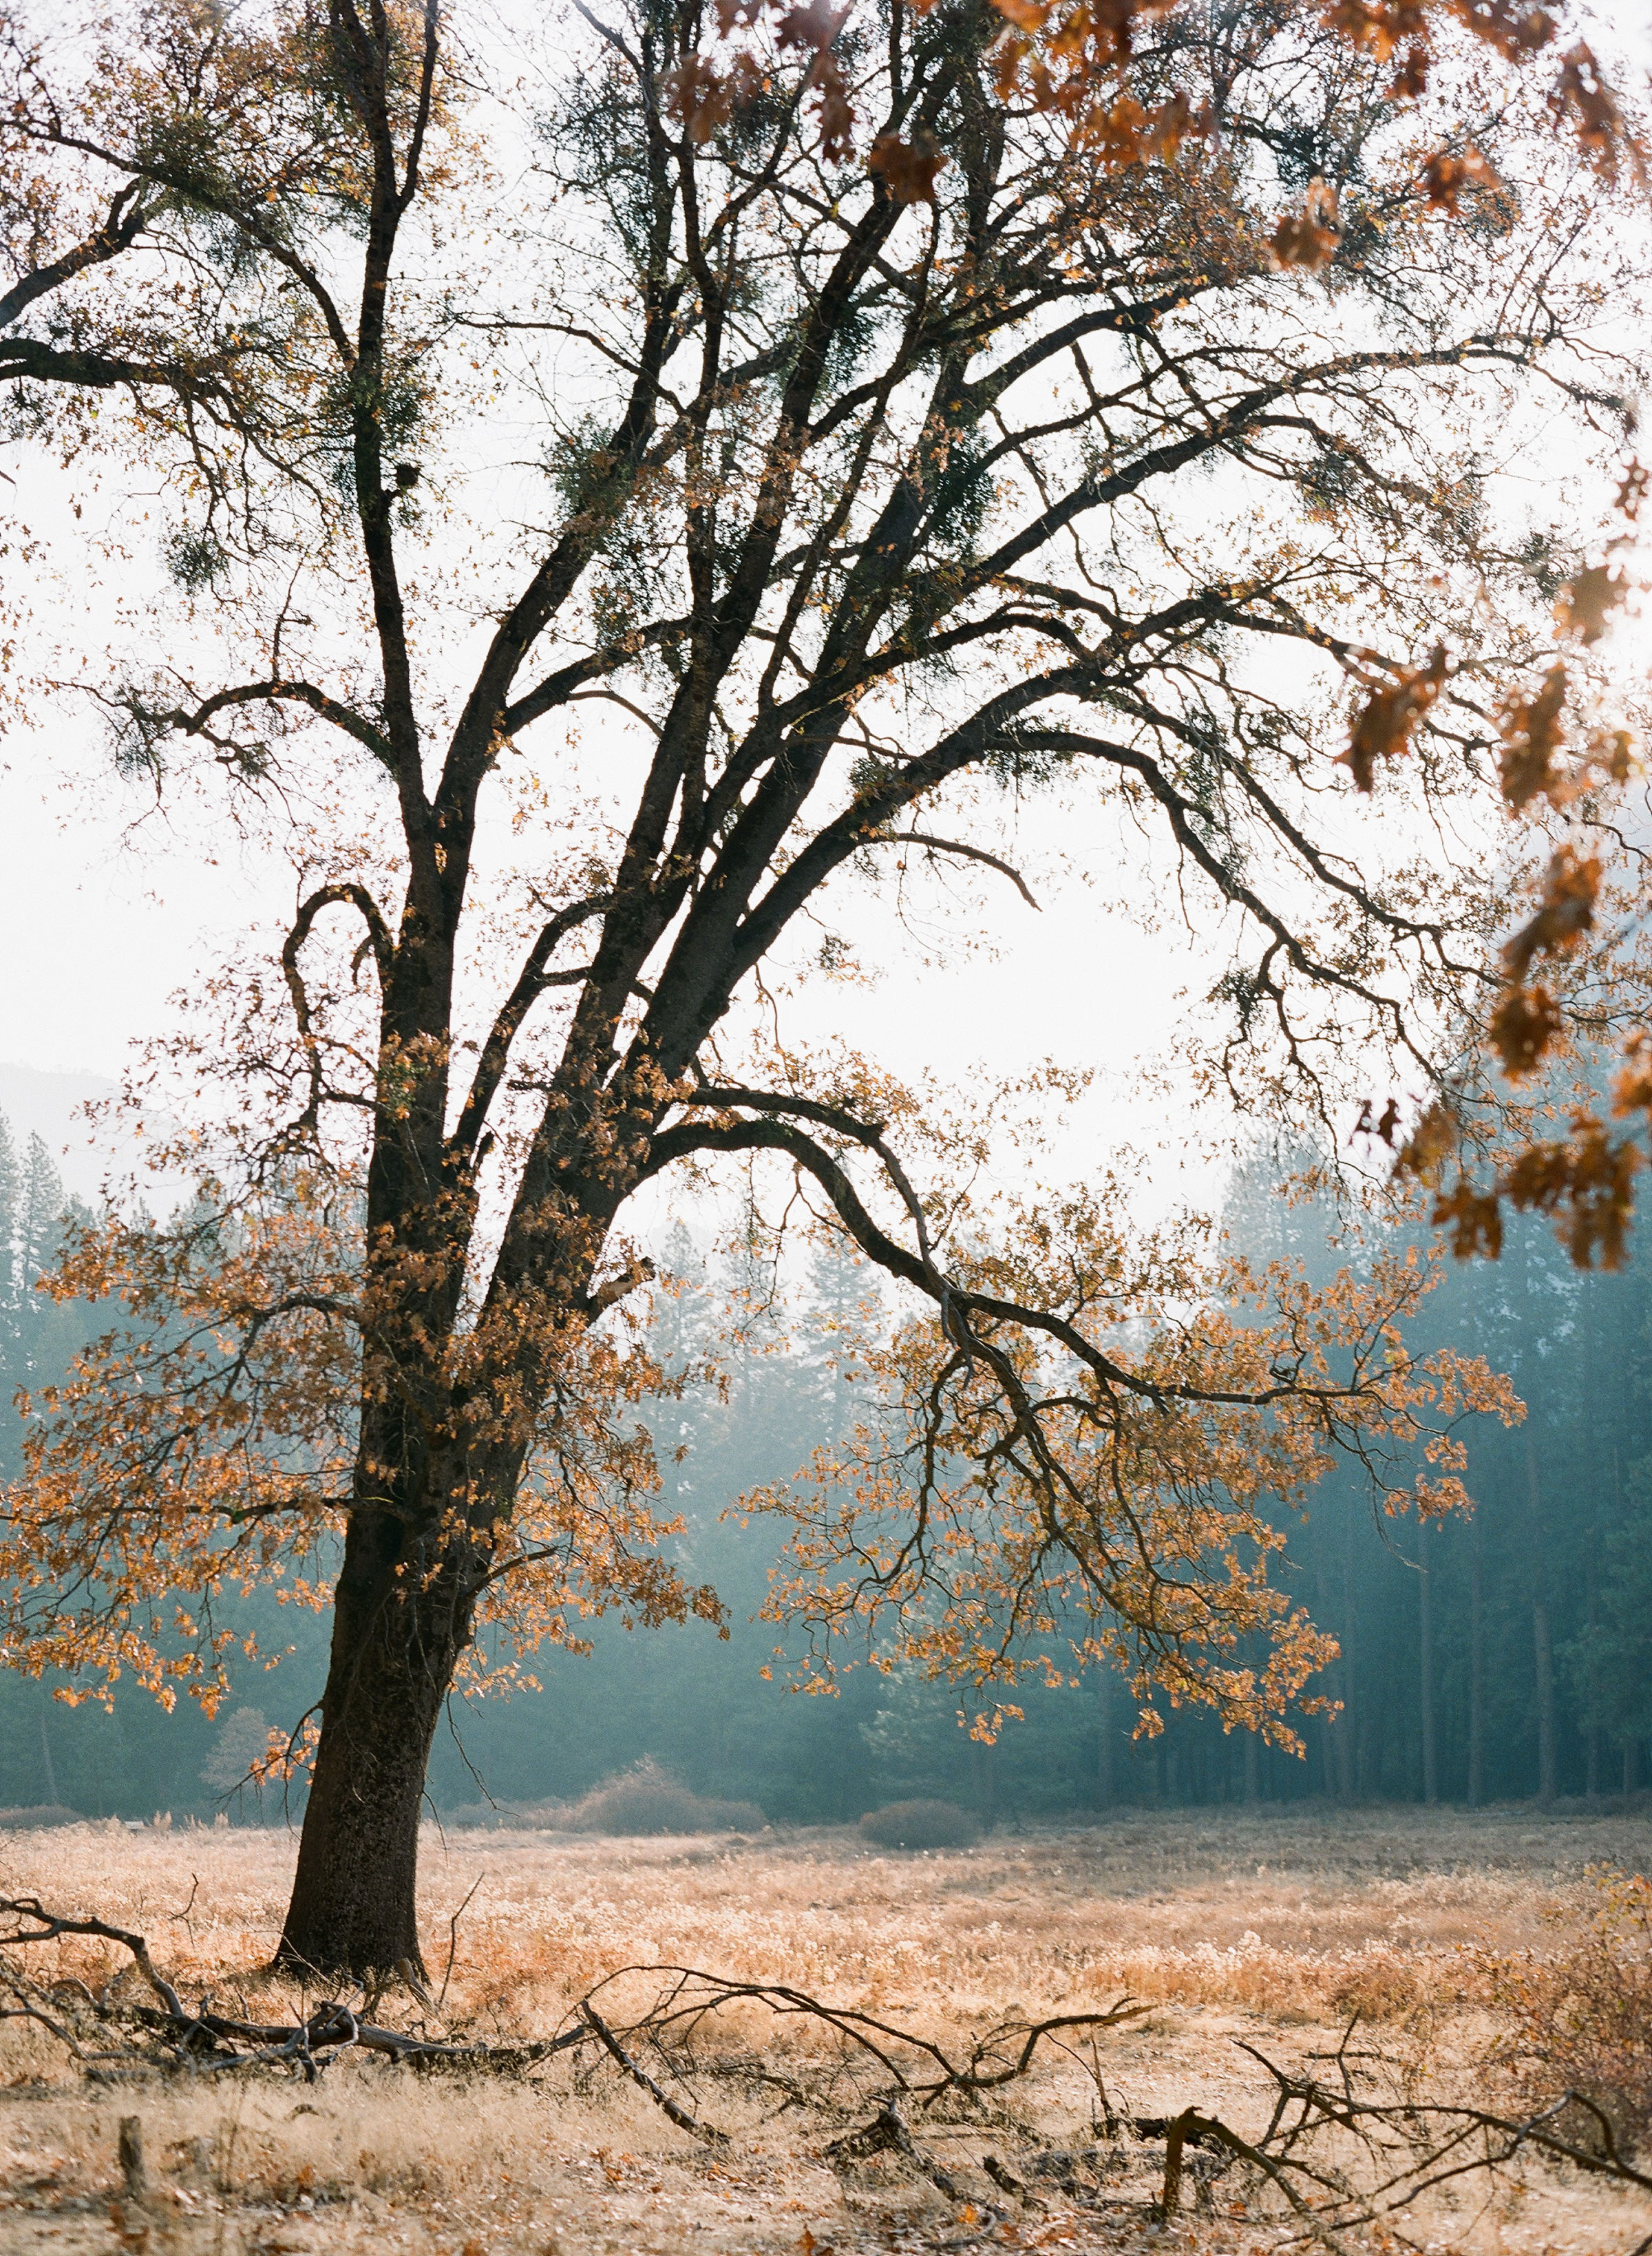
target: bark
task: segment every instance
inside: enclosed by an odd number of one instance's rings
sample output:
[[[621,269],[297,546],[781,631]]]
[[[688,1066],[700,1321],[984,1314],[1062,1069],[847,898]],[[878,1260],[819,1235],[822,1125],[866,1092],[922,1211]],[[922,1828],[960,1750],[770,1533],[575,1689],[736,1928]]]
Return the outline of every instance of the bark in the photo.
[[[1531,1616],[1534,1642],[1534,1688],[1538,1759],[1538,1798],[1546,1804],[1555,1800],[1557,1791],[1557,1729],[1551,1629],[1543,1580],[1547,1547],[1543,1540],[1540,1493],[1535,1451],[1529,1435],[1526,1449],[1532,1537],[1531,1563],[1532,1577]]]
[[[411,1565],[402,1519],[383,1510],[353,1516],[339,1586],[320,1736],[289,1910],[278,1952],[278,1963],[321,1974],[365,1979],[409,1967],[423,1977],[416,1921],[418,1833],[430,1745],[457,1660],[468,1637],[471,1608],[455,1566],[443,1567],[427,1580],[397,1569]]]
[[[1470,1555],[1470,1666],[1467,1799],[1471,1808],[1481,1807],[1485,1797],[1484,1759],[1485,1755],[1484,1651],[1482,1603],[1482,1556],[1479,1517],[1472,1524]]]
[[[1424,1519],[1419,1526],[1419,1593],[1420,1681],[1423,1794],[1425,1803],[1433,1804],[1438,1801],[1438,1760],[1435,1707],[1429,1523]]]
[[[1547,1602],[1534,1593],[1532,1610],[1540,1801],[1551,1803],[1557,1793],[1557,1739],[1551,1632]]]

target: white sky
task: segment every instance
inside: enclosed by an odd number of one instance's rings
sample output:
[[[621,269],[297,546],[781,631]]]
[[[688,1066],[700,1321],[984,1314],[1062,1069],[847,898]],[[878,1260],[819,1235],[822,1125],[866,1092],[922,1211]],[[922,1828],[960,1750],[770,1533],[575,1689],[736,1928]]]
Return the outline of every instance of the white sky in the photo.
[[[102,1164],[67,1116],[94,1081],[117,1076],[131,1045],[172,1025],[171,995],[291,913],[293,878],[280,852],[244,850],[226,835],[207,863],[196,829],[174,834],[142,785],[121,783],[85,714],[66,700],[48,715],[0,736],[0,830],[6,875],[0,893],[0,1103],[20,1130],[39,1129],[60,1153],[70,1188],[94,1192]],[[1044,907],[1035,914],[1002,880],[975,872],[958,885],[960,904],[981,899],[998,956],[963,955],[945,968],[924,964],[924,945],[903,934],[882,902],[842,921],[881,974],[870,989],[817,984],[791,1007],[787,1035],[818,1044],[846,1032],[857,1047],[907,1077],[928,1069],[957,1083],[984,1069],[996,1080],[1050,1058],[1100,1073],[1096,1097],[1058,1129],[1054,1172],[1082,1177],[1112,1162],[1126,1143],[1150,1153],[1153,1207],[1208,1195],[1214,1174],[1183,1107],[1142,1082],[1182,1019],[1184,990],[1196,1001],[1227,961],[1227,947],[1197,948],[1174,927],[1151,936],[1107,913],[1082,885],[1056,881],[1049,864],[1058,844],[1076,859],[1108,850],[1104,828],[1065,822],[1058,838],[1036,811],[1027,817],[1027,874]],[[69,530],[61,484],[39,463],[9,456],[0,465],[20,480],[5,496],[37,528]],[[109,593],[142,596],[140,559],[154,559],[154,541],[140,539],[133,551],[139,580]],[[1640,1],[1615,21],[1620,37],[1648,19]],[[71,569],[72,538],[55,560]],[[933,899],[933,878],[924,874],[917,888]],[[985,827],[964,832],[995,844]]]

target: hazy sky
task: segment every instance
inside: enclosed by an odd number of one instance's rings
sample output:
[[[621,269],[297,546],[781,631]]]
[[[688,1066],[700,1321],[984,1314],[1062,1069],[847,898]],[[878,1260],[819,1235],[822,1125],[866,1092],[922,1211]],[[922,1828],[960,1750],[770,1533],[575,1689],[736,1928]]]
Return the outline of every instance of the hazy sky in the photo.
[[[279,855],[248,855],[226,837],[214,867],[154,813],[153,795],[114,776],[102,750],[65,714],[55,729],[11,734],[0,784],[0,834],[6,840],[8,881],[0,894],[0,1064],[36,1069],[0,1075],[0,1109],[62,1150],[66,1181],[82,1192],[95,1188],[100,1166],[68,1119],[69,1105],[119,1073],[130,1045],[169,1026],[171,994],[232,951],[250,927],[278,920],[292,904],[292,879]],[[1049,825],[1035,813],[1027,820],[1027,868],[1042,907],[1031,911],[1005,880],[969,872],[949,904],[930,872],[915,875],[913,894],[932,910],[915,935],[896,924],[889,894],[867,912],[874,984],[818,986],[788,1012],[787,1033],[819,1042],[846,1026],[857,1046],[905,1075],[930,1067],[966,1082],[982,1067],[1004,1076],[1050,1056],[1103,1069],[1103,1082],[1066,1158],[1076,1173],[1104,1162],[1121,1138],[1154,1140],[1165,1124],[1163,1103],[1137,1096],[1139,1067],[1161,1047],[1179,1013],[1177,991],[1191,976],[1201,992],[1212,976],[1186,948],[1107,915],[1088,890],[1051,869]],[[982,928],[982,913],[998,952],[925,966],[926,939],[948,928]]]

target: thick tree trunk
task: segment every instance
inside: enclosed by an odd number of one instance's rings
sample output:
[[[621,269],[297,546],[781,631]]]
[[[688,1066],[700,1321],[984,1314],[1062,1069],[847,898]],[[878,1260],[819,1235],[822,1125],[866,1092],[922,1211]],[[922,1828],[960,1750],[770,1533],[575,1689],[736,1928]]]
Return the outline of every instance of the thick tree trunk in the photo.
[[[430,1743],[470,1626],[470,1603],[456,1590],[454,1569],[441,1569],[427,1581],[403,1573],[402,1522],[385,1513],[358,1512],[352,1519],[338,1591],[320,1736],[291,1901],[278,1955],[280,1963],[322,1975],[366,1978],[409,1968],[423,1977],[416,1922],[418,1834]]]

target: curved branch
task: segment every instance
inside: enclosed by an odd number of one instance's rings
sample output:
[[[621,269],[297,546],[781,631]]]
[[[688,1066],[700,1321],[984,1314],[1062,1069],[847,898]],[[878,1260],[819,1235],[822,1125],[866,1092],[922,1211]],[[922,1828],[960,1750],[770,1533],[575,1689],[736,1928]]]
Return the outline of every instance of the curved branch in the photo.
[[[1040,907],[1019,872],[1010,864],[985,850],[967,842],[947,840],[915,831],[879,834],[862,842],[868,847],[890,842],[915,843],[936,851],[953,854],[983,864],[1009,878],[1030,907],[1041,913]]]
[[[258,702],[292,702],[302,704],[367,747],[388,767],[394,768],[393,751],[388,737],[347,705],[306,680],[276,676],[266,681],[245,684],[214,694],[189,715],[179,709],[166,717],[186,735],[208,734],[207,723],[221,711]]]

